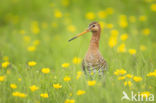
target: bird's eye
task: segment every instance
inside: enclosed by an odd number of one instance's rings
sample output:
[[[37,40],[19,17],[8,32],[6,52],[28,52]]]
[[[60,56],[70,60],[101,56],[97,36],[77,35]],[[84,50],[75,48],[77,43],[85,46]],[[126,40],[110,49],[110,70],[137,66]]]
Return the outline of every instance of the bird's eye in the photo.
[[[91,27],[95,27],[95,25],[94,25]]]

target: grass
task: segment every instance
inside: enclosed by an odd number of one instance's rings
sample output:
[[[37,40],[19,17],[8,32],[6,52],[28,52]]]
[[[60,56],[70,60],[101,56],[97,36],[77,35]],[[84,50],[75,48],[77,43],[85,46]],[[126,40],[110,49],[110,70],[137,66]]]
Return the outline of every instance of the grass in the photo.
[[[124,90],[131,98],[131,90],[135,93],[149,92],[151,94],[156,95],[156,80],[155,76],[147,76],[147,74],[155,70],[156,53],[155,30],[156,22],[155,18],[156,14],[155,10],[151,9],[151,5],[155,4],[155,0],[124,0],[116,1],[112,0],[106,1],[96,0],[70,0],[52,1],[48,0],[44,1],[40,0],[27,1],[21,0],[7,0],[1,1],[0,8],[0,65],[0,103],[62,103],[66,101],[66,103],[73,102],[66,99],[75,100],[75,103],[111,103],[130,102],[126,100],[121,101],[122,93]],[[109,69],[105,74],[105,83],[101,80],[97,78],[93,78],[97,83],[93,86],[88,86],[88,81],[92,81],[83,74],[77,80],[78,72],[82,72],[81,67],[81,63],[73,63],[73,58],[77,57],[82,60],[88,48],[90,37],[91,39],[91,32],[71,42],[67,41],[76,34],[81,32],[89,26],[87,25],[93,21],[97,21],[104,25],[104,29],[102,29],[100,44],[100,50],[103,56],[109,65]],[[115,70],[124,68],[122,69],[128,73],[119,75],[114,75]],[[105,11],[107,16],[101,18],[97,15],[99,11]],[[123,33],[127,33],[128,39],[124,41],[119,38]],[[126,74],[130,74],[134,77],[130,78],[126,78],[122,80],[118,80],[118,77],[125,77]],[[109,43],[111,36],[116,43],[113,47],[110,47]],[[35,84],[39,89],[33,92],[32,92],[29,87]],[[125,44],[125,52],[119,51],[118,49],[121,44]],[[42,73],[42,68],[50,68],[50,72],[47,74]],[[27,96],[12,96],[16,92],[24,93]],[[63,88],[57,89],[52,86],[58,82]],[[142,77],[141,81],[137,82],[133,79],[135,76]],[[122,20],[129,25],[125,27],[119,25]],[[86,93],[82,95],[77,95],[77,90],[82,90]],[[28,63],[30,61],[35,61],[37,64],[31,67]],[[64,76],[68,76],[72,79],[68,82],[64,81]],[[45,93],[49,94],[47,99],[39,95]],[[112,36],[114,33],[111,34],[112,30],[117,30],[117,36]],[[126,81],[131,81],[132,86],[124,85]],[[129,53],[129,49],[133,49],[137,52],[133,54]],[[5,67],[1,65],[7,61],[11,63]],[[61,66],[65,63],[70,64],[65,69]],[[18,87],[14,89],[9,86],[13,83]],[[112,8],[114,12],[109,14],[108,8]],[[88,11],[93,14],[86,18]],[[125,18],[120,20],[120,15],[125,15]],[[134,22],[130,19],[131,15],[135,18]],[[114,27],[108,27],[108,24],[112,24]],[[142,44],[145,49],[139,49]],[[146,20],[140,20],[141,16]],[[142,31],[147,28],[149,30]]]

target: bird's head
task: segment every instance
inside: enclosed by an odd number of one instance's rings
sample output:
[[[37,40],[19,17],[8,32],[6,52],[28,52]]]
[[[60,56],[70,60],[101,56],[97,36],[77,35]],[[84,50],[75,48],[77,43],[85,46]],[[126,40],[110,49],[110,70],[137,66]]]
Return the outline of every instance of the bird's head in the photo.
[[[74,37],[69,40],[70,41],[71,41],[77,38],[77,37],[81,37],[79,36],[83,35],[88,32],[97,32],[101,30],[100,25],[100,24],[96,22],[91,22],[93,23],[90,23],[88,28],[84,31],[78,34]]]

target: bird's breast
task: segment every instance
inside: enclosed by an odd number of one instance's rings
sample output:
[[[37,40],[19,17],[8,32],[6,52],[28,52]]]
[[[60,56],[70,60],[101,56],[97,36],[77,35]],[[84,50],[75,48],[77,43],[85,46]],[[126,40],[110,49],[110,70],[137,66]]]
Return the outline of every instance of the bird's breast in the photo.
[[[85,63],[87,66],[91,66],[92,67],[97,66],[102,64],[103,58],[100,52],[98,51],[88,51],[84,59]]]

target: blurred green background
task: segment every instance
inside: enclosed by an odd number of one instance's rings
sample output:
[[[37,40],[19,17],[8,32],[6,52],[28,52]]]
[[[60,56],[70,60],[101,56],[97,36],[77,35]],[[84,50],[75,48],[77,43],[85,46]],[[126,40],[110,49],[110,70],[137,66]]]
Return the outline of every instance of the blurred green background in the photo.
[[[0,86],[0,103],[8,103],[12,102],[19,103],[63,103],[61,102],[69,103],[96,103],[118,103],[123,102],[127,103],[129,101],[121,101],[122,93],[124,89],[129,95],[131,91],[140,92],[147,92],[155,95],[156,85],[155,79],[156,75],[155,65],[156,59],[155,51],[156,53],[156,37],[155,33],[156,21],[156,0],[75,0],[23,0],[1,0],[0,7]],[[87,83],[88,80],[82,72],[80,80],[77,77],[81,71],[81,62],[88,48],[91,36],[91,32],[71,42],[68,42],[69,39],[87,28],[89,24],[94,21],[99,22],[102,28],[100,44],[100,50],[108,64],[109,68],[106,74],[105,86],[101,80],[94,78],[97,84],[91,87]],[[118,69],[122,69],[126,71],[126,73],[116,75],[114,72]],[[14,92],[22,92],[27,96],[13,96]],[[36,85],[39,89],[34,92],[30,90],[31,85]],[[57,89],[52,85],[56,83],[62,84],[62,88]],[[77,90],[83,90],[86,92],[82,95],[77,95]],[[50,68],[50,72],[44,74],[43,68]],[[64,77],[68,76],[72,79],[68,82],[65,82]],[[32,66],[27,63],[33,60],[37,65]],[[134,78],[135,76],[140,77],[141,79],[138,83]],[[48,99],[41,95],[43,93],[48,93]],[[132,75],[132,78],[126,78],[127,73],[128,74]],[[10,84],[15,84],[17,88],[12,88]],[[133,85],[126,85],[129,80]],[[151,72],[154,74],[147,75]]]

